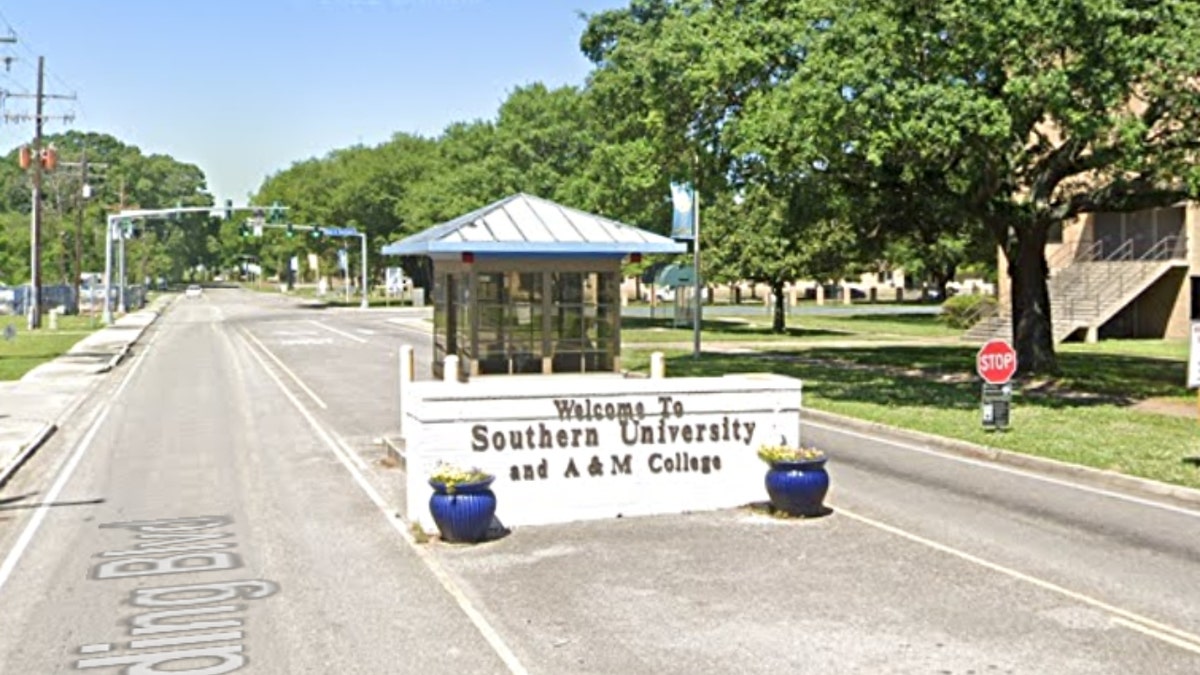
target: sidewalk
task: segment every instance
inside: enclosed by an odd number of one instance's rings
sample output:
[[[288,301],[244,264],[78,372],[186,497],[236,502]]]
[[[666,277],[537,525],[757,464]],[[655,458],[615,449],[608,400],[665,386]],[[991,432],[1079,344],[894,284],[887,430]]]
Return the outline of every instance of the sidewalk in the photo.
[[[145,331],[176,297],[172,295],[159,297],[147,308],[127,315],[81,340],[66,354],[33,369],[20,380],[0,382],[0,485],[7,481],[11,475],[69,416],[77,405],[99,381],[97,375],[108,372],[120,362]]]

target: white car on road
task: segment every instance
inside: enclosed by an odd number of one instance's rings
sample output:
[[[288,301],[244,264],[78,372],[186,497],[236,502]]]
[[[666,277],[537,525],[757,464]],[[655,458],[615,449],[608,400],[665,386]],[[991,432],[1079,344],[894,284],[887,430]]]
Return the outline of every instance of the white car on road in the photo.
[[[197,298],[202,296],[203,291],[200,285],[192,284],[187,287],[185,291],[185,297],[190,298]]]

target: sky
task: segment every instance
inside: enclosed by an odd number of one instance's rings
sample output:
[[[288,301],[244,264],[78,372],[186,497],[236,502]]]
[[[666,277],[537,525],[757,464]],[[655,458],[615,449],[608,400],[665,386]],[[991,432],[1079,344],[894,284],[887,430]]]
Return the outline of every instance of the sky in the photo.
[[[579,15],[628,5],[619,0],[107,0],[0,0],[0,33],[16,32],[17,44],[0,44],[0,56],[15,57],[6,71],[0,62],[0,89],[17,95],[35,92],[37,56],[45,56],[47,93],[77,96],[75,100],[49,100],[46,115],[75,115],[74,121],[47,120],[46,134],[72,129],[108,133],[150,154],[161,153],[201,167],[218,202],[228,198],[241,203],[269,176],[297,162],[355,144],[376,145],[400,131],[435,136],[452,122],[495,118],[499,105],[514,88],[539,81],[551,86],[582,85],[591,67],[577,46],[585,23]],[[0,123],[0,147],[4,152],[33,138],[31,122]],[[34,101],[6,95],[2,113],[32,113]]]

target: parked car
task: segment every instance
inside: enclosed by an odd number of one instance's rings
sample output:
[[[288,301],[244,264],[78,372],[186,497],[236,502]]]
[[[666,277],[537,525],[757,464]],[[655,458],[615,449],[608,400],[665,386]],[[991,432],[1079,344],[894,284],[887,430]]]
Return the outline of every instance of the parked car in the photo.
[[[185,291],[185,296],[188,298],[197,298],[202,296],[203,291],[200,285],[192,284],[187,287]]]

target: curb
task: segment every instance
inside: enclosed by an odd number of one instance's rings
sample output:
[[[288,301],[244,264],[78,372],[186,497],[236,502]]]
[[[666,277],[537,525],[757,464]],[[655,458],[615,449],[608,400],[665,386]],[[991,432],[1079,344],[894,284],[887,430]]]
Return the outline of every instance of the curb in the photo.
[[[13,460],[0,474],[0,486],[4,486],[16,472],[36,451],[58,428],[56,424],[48,422],[44,422],[41,430],[26,443]]]
[[[58,424],[50,422],[45,422],[41,430],[28,441],[13,461],[0,474],[0,486],[4,485],[11,477],[59,428]],[[97,370],[97,374],[109,372],[129,354],[131,348],[178,298],[167,301],[161,309],[150,310],[154,313],[153,319],[143,326],[131,340],[101,368]],[[62,417],[64,418],[76,409],[83,400],[87,391],[80,393],[71,404],[64,410]],[[60,424],[66,419],[59,419]]]
[[[401,439],[393,440],[385,435],[382,440],[386,450],[386,455],[395,462],[400,469],[407,471],[407,466],[406,455],[404,447],[404,441]]]
[[[117,366],[129,353],[132,342],[123,346],[121,350],[116,354],[103,366],[95,371],[98,373],[107,373]],[[141,336],[141,332],[134,339],[135,343]]]
[[[1050,476],[1072,479],[1090,486],[1136,494],[1141,496],[1172,500],[1191,507],[1200,506],[1200,490],[1061,461],[976,444],[844,416],[839,414],[805,408],[802,412],[802,423],[807,419],[860,432],[920,443],[951,454],[1026,470]]]
[[[146,323],[130,341],[125,344],[119,352],[112,357],[106,365],[97,371],[99,373],[104,373],[108,372],[114,368],[127,357],[131,350],[132,346],[138,342],[149,328],[171,307],[178,301],[179,297],[177,296],[169,300],[161,303],[160,308],[148,308],[141,311],[148,311],[154,314],[153,319]]]

